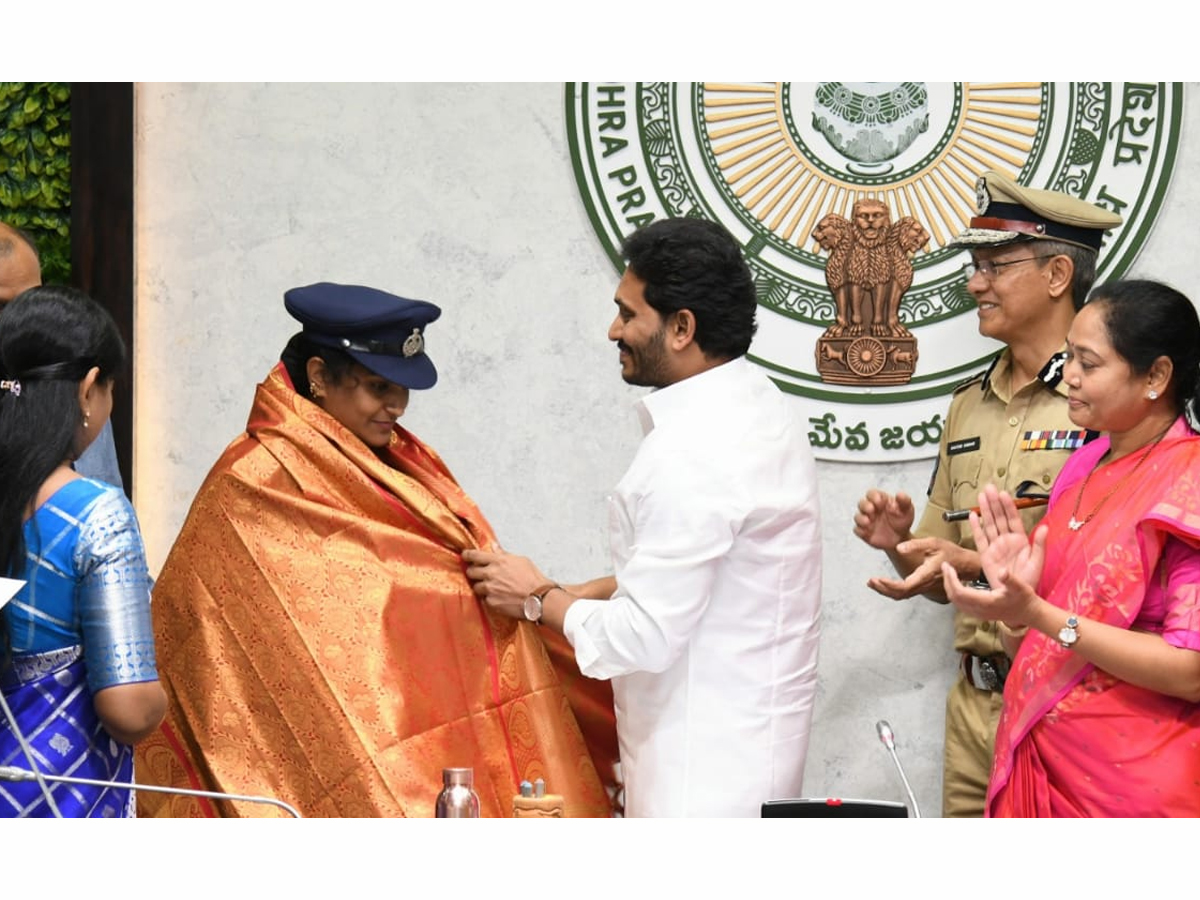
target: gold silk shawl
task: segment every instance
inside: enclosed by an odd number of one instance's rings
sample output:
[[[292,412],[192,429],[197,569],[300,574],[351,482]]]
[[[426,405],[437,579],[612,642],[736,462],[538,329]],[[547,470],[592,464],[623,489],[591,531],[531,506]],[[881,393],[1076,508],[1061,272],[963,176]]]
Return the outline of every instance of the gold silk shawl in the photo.
[[[616,742],[609,684],[581,677],[561,642],[552,642],[553,664],[536,626],[490,613],[472,593],[460,555],[463,548],[494,546],[491,528],[436,454],[398,425],[385,463],[343,425],[294,391],[281,364],[258,387],[246,432],[227,448],[202,485],[153,591],[152,607],[160,677],[169,699],[169,714],[160,729],[136,748],[137,779],[143,783],[273,797],[288,802],[306,816],[433,816],[444,767],[473,766],[482,816],[510,816],[520,781],[544,778],[548,792],[563,795],[567,816],[608,816]],[[212,801],[140,791],[139,813],[152,816],[281,815],[279,808],[242,802]]]

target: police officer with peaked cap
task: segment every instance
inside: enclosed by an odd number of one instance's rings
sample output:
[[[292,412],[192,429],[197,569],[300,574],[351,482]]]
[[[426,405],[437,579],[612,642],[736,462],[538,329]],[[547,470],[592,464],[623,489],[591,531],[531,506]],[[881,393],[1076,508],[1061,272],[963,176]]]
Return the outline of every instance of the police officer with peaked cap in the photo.
[[[976,301],[979,332],[1005,344],[986,371],[959,387],[952,398],[926,503],[918,528],[911,497],[872,489],[858,502],[853,530],[863,541],[886,552],[900,577],[869,579],[869,586],[888,597],[899,600],[921,594],[945,604],[940,566],[949,561],[965,580],[981,576],[968,520],[947,521],[943,514],[976,506],[978,493],[990,482],[1011,493],[1046,494],[1070,452],[1095,435],[1079,431],[1070,420],[1061,376],[1066,335],[1075,312],[1082,306],[1094,281],[1098,254],[1106,231],[1122,224],[1117,214],[1064,193],[1025,187],[999,171],[986,171],[977,182],[978,213],[949,245],[970,251],[967,288]],[[954,645],[960,669],[947,700],[943,779],[943,816],[967,817],[983,815],[994,740],[1009,663],[1002,640],[1002,624],[977,620],[956,611]],[[1044,506],[1025,509],[1022,514],[1030,531],[1044,512]]]
[[[391,382],[412,389],[429,389],[437,383],[437,373],[432,361],[425,353],[424,328],[441,315],[440,307],[426,301],[408,299],[370,287],[322,282],[288,290],[284,296],[286,310],[303,325],[303,334],[314,344],[343,351],[363,366]]]

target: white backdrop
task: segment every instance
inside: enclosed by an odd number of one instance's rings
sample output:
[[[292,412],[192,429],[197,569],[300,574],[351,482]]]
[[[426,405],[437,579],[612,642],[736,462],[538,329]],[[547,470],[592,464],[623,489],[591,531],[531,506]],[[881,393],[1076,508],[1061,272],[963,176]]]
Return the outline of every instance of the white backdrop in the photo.
[[[591,229],[574,181],[566,139],[562,83],[377,85],[227,84],[138,84],[136,91],[136,265],[135,498],[154,572],[160,568],[200,482],[225,445],[243,429],[254,389],[297,326],[283,310],[282,293],[289,287],[324,280],[366,284],[440,304],[444,313],[426,337],[441,378],[434,390],[415,393],[404,424],[437,449],[492,521],[505,548],[532,556],[556,579],[579,580],[607,571],[603,497],[622,474],[640,439],[631,404],[641,392],[620,381],[616,352],[606,339],[617,275]],[[954,672],[950,609],[921,600],[893,604],[864,587],[869,574],[888,571],[886,561],[850,535],[856,499],[873,484],[923,497],[932,461],[883,466],[820,462],[826,561],[820,687],[806,779],[807,794],[904,799],[895,768],[876,737],[875,722],[886,717],[896,732],[899,752],[925,816],[940,811],[942,710]],[[1185,211],[1200,195],[1200,140],[1195,117],[1200,91],[1187,90],[1183,135],[1171,193],[1133,274],[1169,281],[1196,299],[1200,294]]]

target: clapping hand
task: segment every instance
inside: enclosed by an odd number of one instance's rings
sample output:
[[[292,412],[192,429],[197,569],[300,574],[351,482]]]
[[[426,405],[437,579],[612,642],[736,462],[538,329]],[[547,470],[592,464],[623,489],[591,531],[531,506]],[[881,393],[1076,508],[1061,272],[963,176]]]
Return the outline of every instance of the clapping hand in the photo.
[[[903,579],[876,577],[868,579],[867,585],[876,592],[895,600],[900,600],[923,594],[944,603],[941,597],[943,589],[943,564],[948,564],[965,577],[972,577],[978,570],[978,558],[975,553],[943,538],[926,537],[910,539],[896,545],[896,552],[911,559],[914,554],[919,555],[919,561],[914,569]]]
[[[1032,542],[1028,541],[1023,522],[1011,496],[989,484],[979,496],[980,513],[971,513],[970,524],[979,553],[981,567],[990,587],[981,588],[964,585],[954,567],[948,563],[941,564],[946,594],[955,605],[970,615],[989,620],[1001,620],[1013,628],[1028,624],[1029,614],[1037,600],[1036,587],[1044,565],[1047,528],[1039,525]]]
[[[870,546],[887,551],[893,551],[899,543],[911,537],[911,529],[916,514],[911,498],[901,491],[893,496],[877,489],[872,489],[859,501],[854,519],[854,534]]]
[[[948,562],[961,572],[972,574],[978,569],[974,553],[942,538],[913,538],[911,530],[915,517],[915,510],[911,498],[901,491],[892,496],[877,489],[871,489],[859,500],[854,520],[854,534],[870,546],[887,552],[903,576],[899,578],[871,577],[866,584],[877,593],[895,600],[900,600],[923,594],[942,602],[943,581],[942,562]]]

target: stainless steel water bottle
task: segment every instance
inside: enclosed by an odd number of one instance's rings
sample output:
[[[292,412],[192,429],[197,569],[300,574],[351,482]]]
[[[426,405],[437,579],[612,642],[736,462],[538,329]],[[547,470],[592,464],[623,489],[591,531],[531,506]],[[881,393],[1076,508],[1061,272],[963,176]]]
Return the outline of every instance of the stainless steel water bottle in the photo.
[[[480,814],[479,798],[473,789],[473,769],[468,767],[443,768],[443,788],[437,797],[435,814],[437,818],[478,818]]]

